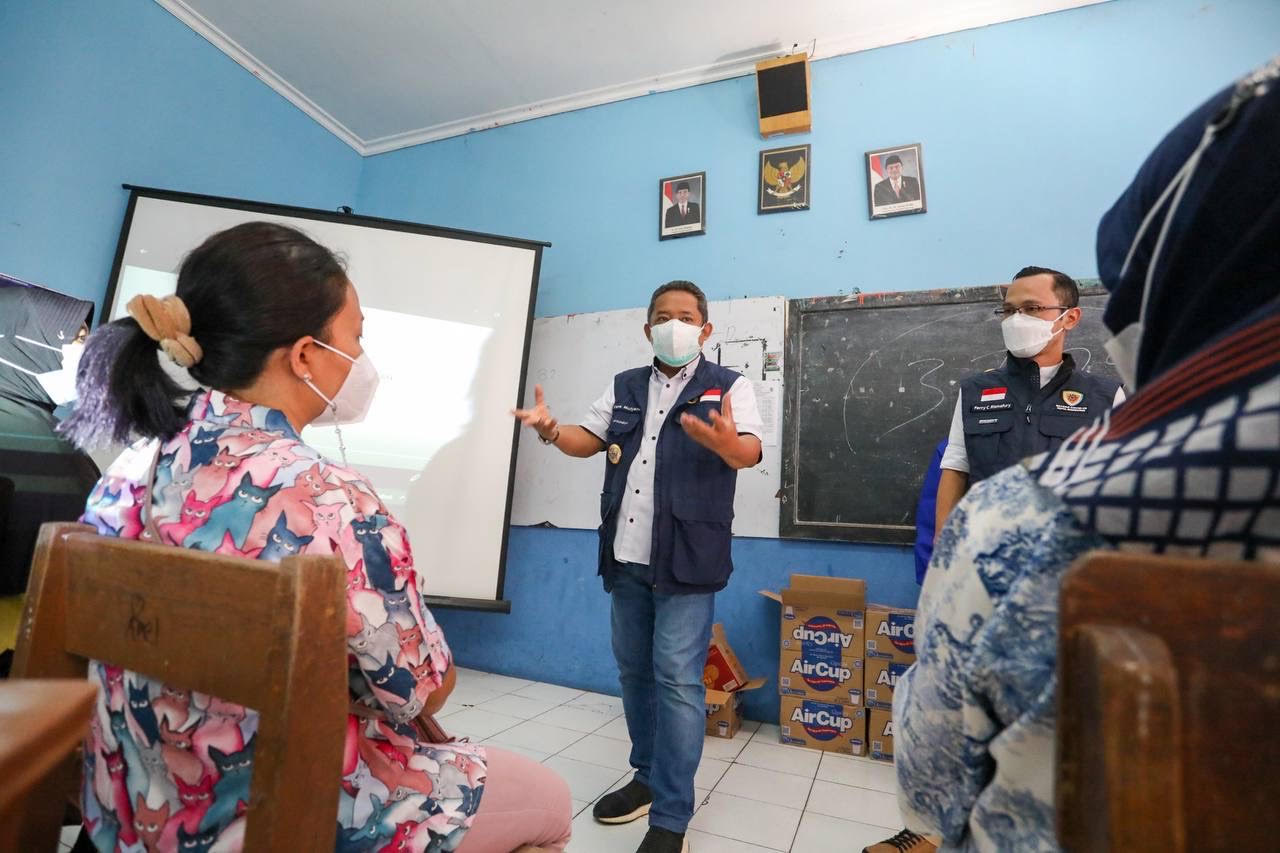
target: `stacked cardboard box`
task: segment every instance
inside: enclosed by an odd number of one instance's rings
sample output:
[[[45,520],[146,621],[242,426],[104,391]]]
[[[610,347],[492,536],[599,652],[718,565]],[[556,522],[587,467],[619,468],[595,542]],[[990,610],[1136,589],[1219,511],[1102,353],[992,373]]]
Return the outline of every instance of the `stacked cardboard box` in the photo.
[[[706,689],[706,735],[732,739],[740,729],[742,724],[741,698],[744,692],[763,686],[765,678],[748,679],[745,671],[729,644],[722,624],[716,622],[712,629],[712,636],[704,669],[704,685]]]
[[[898,679],[915,660],[915,611],[872,604],[866,607],[866,669],[865,696],[869,714],[868,740],[872,759],[893,761],[893,728],[892,711],[893,695]]]
[[[779,689],[781,696],[780,730],[782,742],[861,756],[865,751],[866,712],[863,703],[865,582],[861,580],[792,574],[789,586],[779,592],[761,591],[781,604]]]

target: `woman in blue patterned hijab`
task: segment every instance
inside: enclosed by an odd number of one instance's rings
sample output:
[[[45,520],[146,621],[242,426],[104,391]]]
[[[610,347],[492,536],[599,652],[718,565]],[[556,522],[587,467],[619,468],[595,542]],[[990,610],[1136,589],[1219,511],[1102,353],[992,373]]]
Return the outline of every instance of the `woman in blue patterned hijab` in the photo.
[[[1111,295],[1104,319],[1117,338],[1108,347],[1132,395],[1128,402],[1060,447],[981,482],[957,505],[939,536],[920,601],[917,634],[918,661],[899,681],[894,697],[895,749],[902,812],[910,829],[942,836],[944,850],[1055,850],[1053,799],[1058,593],[1061,578],[1074,559],[1093,548],[1280,562],[1280,155],[1280,60],[1276,60],[1210,99],[1164,138],[1099,226],[1098,269]]]

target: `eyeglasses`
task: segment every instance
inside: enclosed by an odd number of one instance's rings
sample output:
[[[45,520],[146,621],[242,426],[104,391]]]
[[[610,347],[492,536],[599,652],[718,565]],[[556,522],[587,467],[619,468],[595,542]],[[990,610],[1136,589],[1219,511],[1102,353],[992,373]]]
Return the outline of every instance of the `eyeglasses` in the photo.
[[[1055,305],[1047,306],[1043,306],[1032,304],[1017,307],[1006,304],[994,309],[993,313],[1003,318],[1007,318],[1016,314],[1020,314],[1032,316],[1038,316],[1047,311],[1064,311],[1071,310],[1072,306]]]

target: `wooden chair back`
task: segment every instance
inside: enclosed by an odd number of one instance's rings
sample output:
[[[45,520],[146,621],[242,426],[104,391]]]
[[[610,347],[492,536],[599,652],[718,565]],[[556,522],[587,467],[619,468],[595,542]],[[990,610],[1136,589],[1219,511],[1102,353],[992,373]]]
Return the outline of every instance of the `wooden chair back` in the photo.
[[[14,665],[15,678],[85,678],[87,658],[103,661],[183,689],[206,693],[257,710],[259,717],[245,839],[245,850],[332,850],[334,845],[348,703],[345,628],[345,568],[338,557],[298,556],[273,563],[99,536],[88,526],[65,523],[44,524],[37,543]]]
[[[11,680],[0,681],[0,850],[36,849],[23,844],[24,827],[31,804],[47,799],[62,803],[64,792],[57,789],[58,772],[87,734],[96,691],[93,685],[84,679]],[[53,850],[53,846],[45,844],[42,849]]]
[[[1096,551],[1080,559],[1063,578],[1060,611],[1056,795],[1058,837],[1070,851],[1118,851],[1273,850],[1280,833],[1280,565],[1173,558]]]

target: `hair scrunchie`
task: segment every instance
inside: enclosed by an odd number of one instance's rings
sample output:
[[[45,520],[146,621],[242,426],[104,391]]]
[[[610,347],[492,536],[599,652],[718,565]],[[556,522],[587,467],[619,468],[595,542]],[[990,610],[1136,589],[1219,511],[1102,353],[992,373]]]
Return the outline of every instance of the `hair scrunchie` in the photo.
[[[170,295],[160,298],[146,294],[140,294],[130,299],[126,306],[128,312],[151,339],[158,342],[161,349],[182,368],[189,368],[199,362],[203,356],[202,347],[190,336],[191,320],[188,310],[181,298],[176,295]]]

